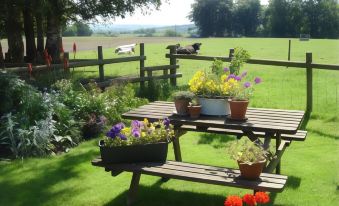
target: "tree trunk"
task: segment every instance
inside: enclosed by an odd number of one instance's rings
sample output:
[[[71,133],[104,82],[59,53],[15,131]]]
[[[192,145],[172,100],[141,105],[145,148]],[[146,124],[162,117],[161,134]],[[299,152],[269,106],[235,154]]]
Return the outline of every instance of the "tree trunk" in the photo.
[[[60,57],[60,48],[62,44],[61,29],[60,21],[57,15],[51,14],[47,16],[47,33],[46,48],[48,52],[48,53],[52,58],[52,62],[55,63],[59,63],[61,62]]]
[[[32,8],[29,0],[25,0],[25,4],[23,12],[24,16],[24,27],[26,43],[26,62],[31,62],[31,63],[36,61],[37,51],[35,42],[34,27],[34,22],[32,12]]]
[[[19,9],[18,5],[15,4],[10,1],[7,6],[8,12],[7,18],[5,22],[6,32],[8,40],[8,49],[9,61],[11,62],[20,63],[24,62],[24,46],[22,38],[23,28],[22,29],[21,13],[21,9]]]
[[[43,24],[43,19],[42,14],[39,10],[36,14],[35,19],[36,17],[36,24],[37,42],[37,56],[38,62],[43,62],[43,57],[44,45],[44,41]]]
[[[1,38],[0,41],[0,68],[4,69],[4,60],[2,48],[1,42]]]

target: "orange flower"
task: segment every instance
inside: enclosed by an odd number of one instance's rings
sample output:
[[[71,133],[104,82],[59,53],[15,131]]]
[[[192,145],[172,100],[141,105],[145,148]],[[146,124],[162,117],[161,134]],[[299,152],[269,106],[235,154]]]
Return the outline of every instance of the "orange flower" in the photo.
[[[256,200],[254,195],[250,194],[245,194],[242,199],[247,205],[251,206],[255,206],[256,204]]]
[[[269,195],[267,193],[263,192],[256,192],[255,195],[255,199],[257,203],[264,204],[269,202],[270,200]]]
[[[242,200],[240,197],[236,196],[228,196],[224,203],[224,206],[241,206],[243,205]]]

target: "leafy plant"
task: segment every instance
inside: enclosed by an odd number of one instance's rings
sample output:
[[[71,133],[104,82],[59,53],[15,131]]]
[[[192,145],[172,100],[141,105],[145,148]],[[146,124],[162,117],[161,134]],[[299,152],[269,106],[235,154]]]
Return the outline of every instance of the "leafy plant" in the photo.
[[[231,60],[229,68],[230,68],[231,75],[232,74],[239,75],[240,69],[243,65],[250,57],[250,56],[249,52],[241,47],[236,47],[234,50],[234,55]]]
[[[119,123],[115,125],[108,131],[104,140],[105,146],[113,147],[116,146],[124,146],[131,145],[152,143],[169,141],[174,136],[173,125],[171,125],[169,119],[165,118],[164,120],[159,122],[151,123],[146,119],[143,121],[133,120],[130,127],[126,127],[123,123]]]
[[[228,152],[231,158],[237,161],[249,164],[257,163],[266,159],[267,159],[269,152],[265,150],[260,146],[253,142],[247,139],[243,138],[239,140],[232,142],[228,145]]]
[[[178,91],[174,93],[173,94],[173,99],[176,100],[183,100],[192,101],[193,97],[194,99],[194,94],[192,92],[186,91]]]

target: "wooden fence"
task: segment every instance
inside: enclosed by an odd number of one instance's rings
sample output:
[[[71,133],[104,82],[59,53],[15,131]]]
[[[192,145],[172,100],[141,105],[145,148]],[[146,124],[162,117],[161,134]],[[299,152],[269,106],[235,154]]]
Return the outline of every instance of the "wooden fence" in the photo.
[[[314,63],[312,59],[312,53],[307,51],[306,57],[304,62],[298,61],[282,61],[278,60],[260,59],[250,59],[246,62],[249,64],[270,65],[271,66],[284,66],[290,69],[297,68],[306,68],[306,90],[307,96],[306,103],[307,101],[306,111],[311,113],[313,105],[313,69],[335,70],[339,71],[339,65],[324,64]],[[170,65],[175,66],[177,65],[177,60],[180,59],[193,60],[214,61],[216,58],[225,62],[229,62],[232,60],[234,53],[234,49],[230,49],[228,57],[218,56],[213,56],[191,55],[186,55],[176,54],[176,45],[172,45],[167,48],[170,49],[170,53],[166,54],[166,58],[170,58]],[[173,74],[175,74],[176,70],[172,70]]]
[[[176,87],[176,78],[182,77],[182,74],[176,72],[180,65],[165,65],[145,67],[145,62],[146,58],[145,54],[144,43],[140,43],[140,55],[138,56],[118,57],[120,58],[104,59],[103,54],[102,46],[98,46],[98,59],[82,59],[70,60],[66,68],[64,64],[53,64],[49,66],[46,65],[32,66],[32,73],[49,70],[57,70],[64,69],[85,67],[92,66],[98,66],[99,73],[99,77],[98,86],[103,87],[109,86],[113,81],[105,79],[105,70],[104,65],[110,64],[114,64],[118,63],[140,61],[140,76],[130,77],[132,76],[124,77],[120,77],[113,80],[120,82],[140,82],[141,89],[144,89],[146,81],[151,81],[157,79],[170,79],[172,85]],[[9,72],[20,73],[28,73],[28,67],[26,63],[22,64],[7,64],[7,66],[17,66],[15,67],[5,68],[5,70]],[[163,75],[154,75],[153,71],[163,71]],[[68,59],[69,55],[68,53],[65,53],[65,57]],[[169,75],[169,70],[171,71]]]

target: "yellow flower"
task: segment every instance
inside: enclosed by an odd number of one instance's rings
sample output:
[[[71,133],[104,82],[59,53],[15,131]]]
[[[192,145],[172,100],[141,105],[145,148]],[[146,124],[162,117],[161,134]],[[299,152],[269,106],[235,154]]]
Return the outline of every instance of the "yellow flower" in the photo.
[[[149,122],[147,118],[144,118],[144,121],[143,121],[146,127],[149,123]]]
[[[131,133],[131,129],[128,127],[126,127],[121,130],[121,134],[125,135],[129,135]]]
[[[145,132],[141,132],[141,137],[145,137],[146,135],[146,133]]]

